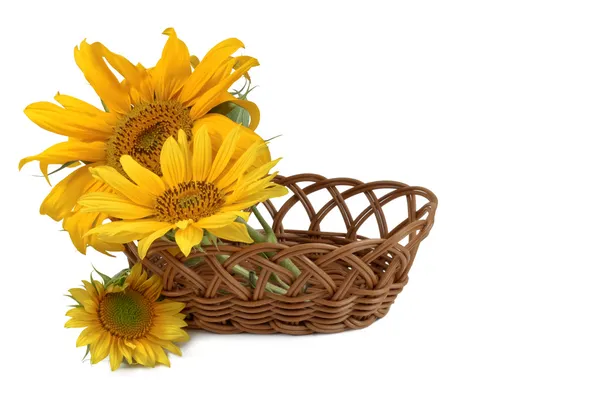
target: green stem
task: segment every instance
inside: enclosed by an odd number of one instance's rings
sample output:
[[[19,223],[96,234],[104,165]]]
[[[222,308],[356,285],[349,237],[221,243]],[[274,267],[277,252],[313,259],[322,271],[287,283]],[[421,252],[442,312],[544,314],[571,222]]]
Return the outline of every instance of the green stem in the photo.
[[[250,271],[244,268],[239,265],[235,265],[233,268],[233,272],[247,279],[250,283],[251,281]],[[287,290],[267,282],[265,290],[277,294],[285,295],[287,292]],[[216,257],[222,265],[229,257],[228,255],[216,255]]]
[[[256,206],[252,206],[251,210],[256,217],[263,228],[266,234],[266,241],[272,243],[278,243],[277,239],[272,228],[264,218]],[[301,273],[300,269],[289,259],[284,259],[278,263],[290,271],[295,276],[293,277],[298,277]],[[247,227],[250,235],[252,239],[256,242],[265,242],[264,238],[260,232],[256,231],[243,220],[242,221]],[[257,234],[264,240],[257,240],[253,237],[253,233]],[[264,253],[270,258],[276,254],[272,252],[268,252]]]
[[[289,285],[282,280],[277,274],[273,273],[271,273],[270,278],[270,280],[286,289],[286,290],[290,288],[290,285]]]
[[[256,243],[260,243],[267,242],[267,238],[248,224],[245,220],[240,217],[235,221],[237,221],[244,224],[246,227],[250,236],[253,240]]]
[[[252,212],[258,220],[261,225],[267,236],[267,241],[271,242],[272,243],[277,243],[277,240],[271,226],[269,224],[264,218],[256,206],[252,206],[251,208]]]

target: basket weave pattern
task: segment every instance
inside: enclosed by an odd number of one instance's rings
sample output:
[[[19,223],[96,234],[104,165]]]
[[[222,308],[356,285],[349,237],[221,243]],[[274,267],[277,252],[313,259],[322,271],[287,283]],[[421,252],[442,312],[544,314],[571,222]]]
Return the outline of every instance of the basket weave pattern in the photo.
[[[278,243],[262,243],[249,246],[233,244],[205,248],[204,252],[194,251],[186,258],[176,250],[175,242],[155,241],[142,263],[147,272],[164,277],[163,295],[186,303],[187,321],[190,327],[218,333],[281,333],[290,334],[331,333],[363,328],[386,315],[391,305],[408,281],[408,274],[420,243],[432,228],[437,202],[435,195],[426,189],[391,181],[365,183],[349,178],[327,179],[315,174],[303,174],[290,177],[277,177],[277,182],[289,188],[291,194],[278,209],[270,200],[263,204],[272,219]],[[292,209],[299,209],[308,216],[308,225],[301,229],[284,229],[285,218]],[[327,216],[339,212],[345,228],[344,232],[321,231],[321,225]],[[385,212],[397,200],[404,209],[405,219],[390,228]],[[290,287],[285,295],[272,293],[264,289],[274,273]],[[379,238],[372,239],[359,235],[359,229],[374,218]],[[232,271],[236,263],[253,272],[255,280],[252,285]],[[291,259],[302,272],[297,278],[279,263],[284,259]],[[351,211],[348,201],[359,196],[367,206],[361,211]],[[126,254],[131,264],[139,261],[134,243],[126,246]],[[318,193],[326,196],[325,204],[318,206],[311,200]],[[218,262],[217,255],[231,256],[223,263]],[[260,253],[275,253],[269,259]]]

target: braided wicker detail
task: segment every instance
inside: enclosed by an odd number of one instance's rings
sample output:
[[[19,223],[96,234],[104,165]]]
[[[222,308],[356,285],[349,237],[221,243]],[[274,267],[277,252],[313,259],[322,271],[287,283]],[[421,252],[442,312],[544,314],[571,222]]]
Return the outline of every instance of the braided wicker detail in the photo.
[[[218,333],[281,333],[299,335],[317,332],[330,333],[363,328],[386,315],[391,305],[408,281],[408,274],[420,243],[432,228],[437,202],[435,195],[427,189],[390,181],[366,183],[346,178],[328,179],[311,173],[287,177],[277,177],[277,182],[288,187],[292,195],[278,208],[269,200],[264,205],[273,220],[273,227],[279,243],[262,243],[249,246],[234,244],[205,249],[205,253],[194,251],[185,259],[172,242],[155,241],[142,263],[148,273],[161,275],[164,281],[163,296],[185,302],[188,326]],[[390,229],[384,211],[393,202],[403,204],[405,219]],[[341,215],[346,232],[321,231],[321,225],[335,212]],[[271,273],[290,286],[285,295],[265,291]],[[308,225],[295,229],[284,229],[283,223],[294,222],[300,217],[289,215],[292,208],[308,214]],[[253,286],[232,271],[237,263],[256,274]],[[370,239],[358,234],[374,218],[380,238]],[[296,280],[290,271],[279,264],[283,259],[291,259],[302,271]],[[357,213],[348,202],[357,197],[366,198],[367,207]],[[139,260],[135,244],[131,243],[125,249],[131,265]],[[326,197],[324,205],[315,207],[317,194]],[[184,265],[196,258],[203,258],[199,265]],[[217,254],[230,256],[223,264],[218,261]],[[276,253],[267,259],[260,253]],[[417,207],[417,199],[426,203]]]

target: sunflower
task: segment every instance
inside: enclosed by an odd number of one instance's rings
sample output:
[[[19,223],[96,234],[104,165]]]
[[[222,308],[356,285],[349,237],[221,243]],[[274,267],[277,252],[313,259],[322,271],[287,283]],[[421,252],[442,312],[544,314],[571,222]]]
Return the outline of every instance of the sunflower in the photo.
[[[76,343],[76,347],[87,346],[91,355],[91,363],[95,364],[110,355],[111,370],[118,369],[124,358],[130,365],[134,362],[152,367],[158,364],[171,365],[164,349],[181,356],[181,351],[173,342],[185,342],[190,338],[182,328],[187,326],[184,314],[180,313],[186,305],[168,300],[157,301],[161,292],[162,282],[161,277],[154,275],[149,278],[139,263],[134,266],[122,285],[111,284],[106,287],[98,281],[83,281],[85,289],[77,288],[68,290],[71,296],[79,305],[65,313],[72,318],[65,323],[66,328],[85,328],[79,336]]]
[[[116,193],[101,192],[85,194],[79,201],[83,212],[104,213],[114,218],[123,219],[98,226],[89,231],[87,235],[98,235],[101,241],[112,243],[126,243],[139,239],[138,250],[140,258],[144,258],[151,244],[171,230],[176,230],[174,239],[186,257],[193,247],[201,242],[205,231],[219,238],[238,242],[253,243],[246,226],[238,221],[238,216],[247,221],[249,213],[244,210],[258,203],[287,193],[287,188],[272,182],[277,173],[269,175],[269,171],[279,160],[261,163],[259,167],[249,170],[266,144],[259,141],[252,145],[236,160],[231,160],[241,136],[241,129],[237,127],[229,133],[213,158],[211,139],[208,130],[204,127],[194,132],[191,151],[185,132],[180,129],[177,140],[171,136],[166,140],[160,155],[161,176],[144,167],[129,155],[121,156],[120,164],[128,178],[109,166],[90,168],[92,175],[112,188]]]
[[[160,177],[160,151],[164,142],[182,129],[191,139],[193,131],[205,126],[211,135],[213,145],[217,148],[236,123],[219,113],[234,104],[247,110],[251,118],[249,128],[241,128],[241,136],[236,153],[240,154],[253,143],[262,139],[253,131],[259,123],[259,110],[254,103],[234,97],[227,89],[259,62],[250,56],[231,56],[245,45],[236,38],[227,39],[213,47],[202,60],[190,55],[184,42],[179,39],[173,29],[169,28],[163,32],[168,38],[159,61],[153,68],[146,69],[140,64],[134,65],[124,57],[114,53],[98,42],[90,44],[84,41],[74,50],[75,61],[102,101],[105,112],[77,98],[61,94],[54,96],[60,106],[49,102],[35,102],[25,109],[25,113],[34,123],[51,132],[68,137],[67,141],[54,145],[37,155],[21,159],[19,170],[28,162],[37,160],[44,176],[48,179],[48,165],[53,164],[78,168],[53,188],[41,205],[40,212],[58,221],[63,220],[63,228],[68,231],[76,248],[84,254],[88,245],[102,252],[121,250],[120,244],[102,242],[92,235],[85,236],[86,232],[106,219],[107,214],[102,212],[82,214],[76,200],[85,193],[94,192],[102,193],[112,191],[106,184],[93,178],[88,169],[103,165],[113,166],[118,172],[125,173],[119,161],[122,155],[127,155]],[[256,159],[264,163],[270,160],[268,149],[264,145]],[[123,77],[117,79],[106,62]]]

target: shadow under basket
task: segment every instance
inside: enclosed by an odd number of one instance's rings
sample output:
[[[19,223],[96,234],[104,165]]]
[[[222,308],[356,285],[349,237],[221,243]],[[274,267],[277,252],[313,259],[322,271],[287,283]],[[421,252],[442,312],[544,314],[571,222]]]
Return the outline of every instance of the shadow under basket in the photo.
[[[429,190],[391,181],[365,183],[349,178],[328,179],[315,174],[303,174],[290,177],[277,177],[276,182],[289,188],[290,195],[260,204],[259,208],[264,217],[272,219],[272,226],[279,243],[262,243],[251,245],[231,243],[192,251],[188,257],[184,257],[175,244],[164,240],[155,241],[142,263],[145,270],[163,277],[163,296],[186,303],[186,321],[190,327],[217,333],[282,333],[296,335],[339,332],[366,327],[387,314],[391,305],[408,281],[408,274],[420,244],[432,227],[437,204],[437,197]],[[129,243],[125,251],[131,265],[139,261],[136,244]],[[281,263],[290,259],[301,271],[297,277]],[[268,291],[275,281],[286,287],[284,294]],[[241,266],[247,271],[246,279],[235,270]],[[364,231],[372,231],[371,235],[379,238],[365,238]],[[288,225],[299,226],[294,229],[283,228]],[[330,232],[337,230],[343,227],[345,232]]]

